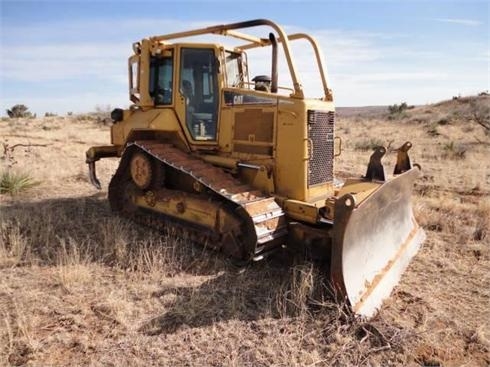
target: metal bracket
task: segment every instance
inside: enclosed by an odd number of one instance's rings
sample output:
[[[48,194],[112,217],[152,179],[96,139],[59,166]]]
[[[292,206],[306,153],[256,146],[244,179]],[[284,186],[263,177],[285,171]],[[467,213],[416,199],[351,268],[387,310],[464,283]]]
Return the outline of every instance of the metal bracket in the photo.
[[[339,141],[339,149],[338,153],[334,154],[334,157],[337,157],[341,155],[342,153],[342,141],[341,137],[337,136],[338,137],[334,137],[334,141],[337,140]]]
[[[381,158],[386,154],[386,148],[381,146],[377,146],[374,151],[370,158],[366,174],[364,177],[366,180],[371,181],[375,180],[378,181],[385,181],[385,177],[384,170],[383,166],[381,162]]]
[[[397,175],[407,171],[411,169],[412,168],[408,154],[408,150],[412,147],[412,143],[408,141],[407,140],[402,146],[397,149],[397,161],[394,170],[394,175]]]
[[[108,146],[95,146],[88,149],[86,153],[86,162],[88,165],[90,182],[98,189],[100,190],[101,186],[100,182],[97,177],[96,174],[95,162],[102,158],[111,157],[115,157],[118,155],[118,151],[119,147],[115,145],[110,145]]]

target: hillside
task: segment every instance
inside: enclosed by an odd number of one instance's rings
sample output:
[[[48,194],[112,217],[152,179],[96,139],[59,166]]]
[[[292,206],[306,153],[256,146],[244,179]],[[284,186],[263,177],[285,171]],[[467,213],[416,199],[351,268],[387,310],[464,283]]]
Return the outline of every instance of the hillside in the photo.
[[[227,258],[170,233],[158,233],[111,214],[107,201],[107,186],[118,160],[99,161],[97,171],[104,188],[98,192],[88,183],[84,153],[89,146],[109,144],[109,127],[89,115],[27,119],[3,119],[0,123],[0,172],[25,173],[34,186],[15,195],[0,194],[0,365],[55,366],[328,366],[332,365],[455,366],[487,366],[490,362],[490,247],[490,136],[476,120],[489,122],[490,96],[479,96],[414,107],[390,115],[385,107],[339,109],[336,133],[342,140],[342,153],[336,162],[336,174],[341,178],[364,175],[371,148],[380,144],[390,147],[384,161],[386,172],[391,174],[396,157],[395,149],[409,139],[413,144],[411,159],[422,166],[423,176],[416,184],[413,201],[416,218],[425,230],[428,238],[393,293],[373,320],[366,321],[355,318],[334,302],[322,274],[313,264],[281,254],[243,268],[234,267]]]
[[[388,116],[388,106],[364,106],[362,107],[336,107],[336,113],[339,118],[349,118],[358,117],[363,118],[378,117],[380,118]]]

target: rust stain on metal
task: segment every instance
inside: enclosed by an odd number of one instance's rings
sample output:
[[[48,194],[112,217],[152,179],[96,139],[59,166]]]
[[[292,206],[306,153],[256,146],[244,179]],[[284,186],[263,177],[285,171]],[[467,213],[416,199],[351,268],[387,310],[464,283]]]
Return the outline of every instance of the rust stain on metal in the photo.
[[[278,247],[284,242],[287,235],[287,222],[283,210],[275,201],[274,197],[266,196],[262,193],[234,178],[223,170],[187,153],[182,151],[170,144],[142,140],[131,143],[166,165],[174,168],[190,176],[195,180],[195,184],[213,191],[223,199],[243,208],[249,217],[249,221],[255,230],[256,243],[254,245],[257,253],[266,248]],[[154,195],[147,198],[152,204],[155,199]],[[179,212],[186,209],[183,205],[178,208]]]

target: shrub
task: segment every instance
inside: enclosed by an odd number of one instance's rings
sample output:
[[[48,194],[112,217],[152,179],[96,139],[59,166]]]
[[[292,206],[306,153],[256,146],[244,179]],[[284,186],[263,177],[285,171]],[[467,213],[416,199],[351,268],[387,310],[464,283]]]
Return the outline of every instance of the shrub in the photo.
[[[0,194],[7,194],[14,195],[33,187],[39,185],[39,182],[35,181],[32,177],[25,173],[15,173],[10,170],[6,170],[0,174]]]
[[[410,109],[414,107],[412,106],[408,106],[406,102],[403,102],[399,105],[395,104],[390,106],[388,106],[388,110],[391,115],[401,114],[403,112],[408,109]]]
[[[23,118],[33,117],[32,113],[28,111],[28,107],[22,104],[16,104],[18,105],[14,105],[11,109],[7,109],[6,111],[9,117],[12,118],[20,118],[25,117]]]
[[[437,122],[438,125],[448,125],[450,123],[450,119],[448,117],[444,117],[440,119]]]
[[[427,134],[432,137],[439,136],[440,134],[437,127],[438,123],[431,123],[428,127]]]
[[[467,148],[467,147],[461,144],[455,144],[453,140],[443,146],[443,148],[445,152],[444,157],[450,159],[464,159],[466,154]]]
[[[78,114],[80,115],[76,115],[75,119],[80,122],[91,121],[95,121],[96,119],[97,118],[89,114]]]
[[[107,125],[105,124],[109,124],[112,121],[111,116],[111,106],[109,105],[96,105],[95,110],[97,112],[93,113],[97,123]]]
[[[369,138],[371,139],[366,139],[356,143],[354,147],[357,150],[364,150],[362,151],[372,150],[380,146],[384,146],[384,144],[382,140],[375,138]]]
[[[474,100],[470,102],[469,117],[470,119],[482,127],[483,127],[486,135],[490,135],[490,106],[486,103],[478,103]]]

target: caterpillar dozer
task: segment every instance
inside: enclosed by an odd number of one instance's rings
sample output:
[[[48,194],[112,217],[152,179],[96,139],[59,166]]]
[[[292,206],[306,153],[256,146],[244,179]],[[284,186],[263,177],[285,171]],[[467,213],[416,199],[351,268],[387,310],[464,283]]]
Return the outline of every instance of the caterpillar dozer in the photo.
[[[336,294],[361,316],[372,316],[388,296],[426,236],[414,219],[411,202],[412,188],[420,173],[420,166],[411,164],[408,155],[411,143],[407,142],[398,149],[394,173],[386,178],[381,159],[386,152],[386,147],[377,147],[369,159],[366,174],[341,181],[334,177],[334,158],[340,147],[334,136],[335,108],[320,49],[314,38],[304,33],[286,34],[280,26],[269,20],[259,19],[145,38],[133,44],[133,52],[128,61],[130,108],[112,110],[111,145],[91,147],[86,154],[91,182],[100,189],[101,185],[96,175],[95,162],[105,157],[120,157],[120,163],[109,184],[108,197],[112,210],[142,223],[156,227],[175,226],[197,241],[244,261],[258,260],[284,247],[300,248],[329,264],[330,279]],[[291,42],[302,41],[312,48],[324,94],[316,99],[306,99],[291,50]],[[250,80],[248,54],[262,46],[270,51],[270,75],[259,75]],[[238,45],[230,46],[216,43],[188,42],[195,36],[224,39],[231,36]],[[278,50],[289,74],[291,85],[279,86]],[[263,38],[242,30],[252,28],[256,31],[267,29]]]

